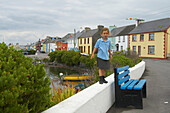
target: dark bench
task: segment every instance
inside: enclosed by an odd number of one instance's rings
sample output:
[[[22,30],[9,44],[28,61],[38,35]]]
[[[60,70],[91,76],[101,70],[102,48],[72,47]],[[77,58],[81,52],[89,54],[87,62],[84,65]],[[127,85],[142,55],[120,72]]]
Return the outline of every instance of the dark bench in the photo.
[[[131,105],[138,109],[143,109],[143,103],[142,98],[146,98],[146,80],[142,79],[143,80],[135,79],[130,79],[129,70],[129,66],[127,65],[128,66],[120,67],[121,68],[116,68],[114,69],[115,79],[115,103],[116,107],[126,107],[130,105]]]

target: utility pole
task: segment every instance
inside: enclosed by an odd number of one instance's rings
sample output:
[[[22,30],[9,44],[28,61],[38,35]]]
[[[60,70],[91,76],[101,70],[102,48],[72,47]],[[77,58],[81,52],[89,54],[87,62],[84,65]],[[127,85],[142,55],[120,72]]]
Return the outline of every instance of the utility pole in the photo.
[[[74,49],[75,51],[76,41],[75,43],[76,33],[76,29],[74,29]]]

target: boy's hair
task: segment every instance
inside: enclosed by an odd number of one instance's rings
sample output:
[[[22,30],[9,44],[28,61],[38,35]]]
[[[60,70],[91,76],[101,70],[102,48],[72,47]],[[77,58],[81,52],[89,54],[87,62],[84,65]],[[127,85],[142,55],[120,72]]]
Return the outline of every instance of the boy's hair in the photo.
[[[103,31],[108,31],[109,34],[109,29],[105,27],[104,27],[101,32],[102,35]]]

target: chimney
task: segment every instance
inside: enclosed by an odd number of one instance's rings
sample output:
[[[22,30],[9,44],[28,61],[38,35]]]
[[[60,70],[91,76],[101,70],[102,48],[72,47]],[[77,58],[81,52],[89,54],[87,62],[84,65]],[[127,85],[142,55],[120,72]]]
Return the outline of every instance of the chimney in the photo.
[[[98,25],[98,30],[101,34],[101,32],[104,27],[103,25]]]
[[[88,27],[85,27],[85,31],[92,30]]]
[[[141,23],[145,22],[144,21],[143,19],[136,19],[136,27]]]
[[[109,26],[109,30],[110,32],[115,28],[118,26],[114,25],[113,26]]]

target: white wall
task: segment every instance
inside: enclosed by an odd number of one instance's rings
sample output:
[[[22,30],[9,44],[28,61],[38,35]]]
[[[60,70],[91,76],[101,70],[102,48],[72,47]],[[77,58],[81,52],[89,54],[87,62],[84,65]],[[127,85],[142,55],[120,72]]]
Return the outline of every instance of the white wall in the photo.
[[[54,52],[56,48],[57,48],[56,43],[49,43],[50,47],[49,45],[50,49],[49,47],[50,51],[51,52],[52,52],[52,48]]]
[[[121,51],[121,46],[123,46],[123,50],[127,51],[128,46],[128,42],[129,38],[128,40],[128,35],[124,35],[126,36],[118,36],[114,38],[117,38],[115,40],[115,44],[119,44],[119,51]],[[125,41],[123,41],[123,37],[125,37]],[[120,41],[119,43],[119,38],[120,37]]]
[[[109,82],[106,84],[99,84],[98,82],[85,89],[69,98],[50,108],[43,112],[44,113],[106,113],[113,104],[115,101],[115,91],[114,78],[114,74],[113,74],[109,76],[105,79]],[[142,62],[138,64],[132,68],[130,68],[130,75],[132,75],[132,78],[140,78],[142,75],[144,71],[145,67],[145,63],[143,60]]]
[[[68,46],[68,50],[71,50],[69,49],[74,48],[74,38],[71,38],[67,40]],[[75,48],[78,48],[78,39],[75,39],[75,44],[76,42]]]

